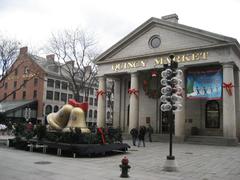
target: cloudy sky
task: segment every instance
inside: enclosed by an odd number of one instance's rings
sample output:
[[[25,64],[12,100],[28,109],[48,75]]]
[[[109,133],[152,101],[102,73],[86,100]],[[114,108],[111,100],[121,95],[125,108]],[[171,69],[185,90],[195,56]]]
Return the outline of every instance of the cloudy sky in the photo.
[[[0,0],[0,35],[14,38],[22,42],[22,45],[26,45],[35,50],[44,46],[52,33],[65,29],[73,29],[78,27],[94,34],[95,38],[98,42],[101,51],[104,51],[151,17],[155,17],[160,18],[165,15],[176,13],[179,18],[179,23],[213,32],[227,36],[233,37],[240,41],[240,0],[153,0]]]

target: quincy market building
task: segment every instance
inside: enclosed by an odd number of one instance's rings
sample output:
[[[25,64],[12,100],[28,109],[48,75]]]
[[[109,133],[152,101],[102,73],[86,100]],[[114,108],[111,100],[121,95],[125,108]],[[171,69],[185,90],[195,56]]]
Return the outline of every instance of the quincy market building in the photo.
[[[240,106],[239,88],[240,46],[236,39],[202,30],[184,25],[178,23],[178,16],[174,14],[163,16],[161,19],[151,18],[126,36],[99,56],[96,61],[99,69],[98,75],[99,79],[98,112],[97,123],[99,128],[105,126],[106,108],[104,92],[106,91],[106,79],[113,79],[115,83],[114,90],[114,104],[113,127],[120,127],[124,132],[128,132],[133,128],[150,123],[154,129],[154,133],[160,134],[165,134],[169,132],[168,124],[165,113],[161,111],[160,93],[161,87],[160,83],[163,64],[167,64],[169,54],[174,54],[179,66],[184,72],[183,81],[183,110],[175,113],[175,122],[174,131],[175,137],[183,140],[191,135],[206,136],[217,136],[221,137],[229,142],[236,142],[240,136]]]

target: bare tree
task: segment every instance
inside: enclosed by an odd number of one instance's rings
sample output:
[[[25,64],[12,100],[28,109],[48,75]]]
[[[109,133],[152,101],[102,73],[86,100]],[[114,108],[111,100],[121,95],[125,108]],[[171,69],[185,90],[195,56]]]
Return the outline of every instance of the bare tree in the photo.
[[[0,87],[1,89],[4,85],[5,78],[6,78],[8,74],[10,74],[12,71],[11,67],[16,59],[18,52],[20,44],[18,41],[5,38],[4,38],[0,36]]]
[[[72,30],[67,30],[60,32],[56,34],[52,34],[52,36],[49,42],[49,46],[48,51],[55,54],[57,58],[57,62],[56,65],[60,66],[60,72],[63,78],[69,82],[71,86],[75,99],[79,101],[80,97],[80,90],[84,90],[85,100],[89,95],[89,88],[93,87],[96,82],[96,75],[97,71],[96,66],[93,61],[97,55],[96,47],[96,43],[92,35],[81,30],[77,28],[78,29]]]

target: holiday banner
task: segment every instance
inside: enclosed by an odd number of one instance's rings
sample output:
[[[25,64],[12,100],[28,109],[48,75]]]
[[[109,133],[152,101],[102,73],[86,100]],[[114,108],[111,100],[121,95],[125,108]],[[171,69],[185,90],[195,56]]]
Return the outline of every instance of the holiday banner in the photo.
[[[222,73],[221,69],[210,69],[206,70],[202,70],[188,71],[187,76],[187,98],[194,99],[198,98],[211,99],[221,99],[222,97]]]

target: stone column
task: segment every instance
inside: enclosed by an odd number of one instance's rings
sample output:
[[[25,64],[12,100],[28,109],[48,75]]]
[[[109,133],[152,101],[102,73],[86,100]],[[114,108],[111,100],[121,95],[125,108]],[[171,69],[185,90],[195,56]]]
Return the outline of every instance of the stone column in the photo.
[[[113,127],[115,128],[120,127],[120,117],[121,101],[121,94],[120,79],[114,79],[114,102],[113,117]]]
[[[236,139],[236,115],[235,98],[235,94],[234,87],[232,89],[232,95],[230,96],[226,90],[227,89],[223,88],[223,134],[225,138]],[[234,85],[234,77],[233,64],[227,63],[225,64],[223,64],[223,83],[231,83]]]
[[[184,74],[182,78],[181,77],[182,82],[182,86],[183,90],[182,95],[183,99],[182,104],[181,102],[183,109],[182,107],[182,111],[179,111],[175,112],[175,136],[181,141],[183,141],[185,136],[185,103],[186,93],[184,88],[185,86],[185,79]]]
[[[98,110],[97,119],[97,127],[102,128],[106,127],[105,126],[106,120],[106,78],[103,76],[102,76],[98,78],[99,80],[99,85],[98,92],[100,92],[100,94],[98,96],[98,103],[97,112]],[[104,94],[101,94],[102,93]]]
[[[136,96],[134,93],[130,94],[130,108],[129,117],[130,115],[129,120],[129,133],[132,128],[136,128],[138,127],[139,115],[139,93],[140,92],[136,93]],[[134,90],[139,90],[138,75],[136,72],[131,74],[131,88],[129,89]]]

